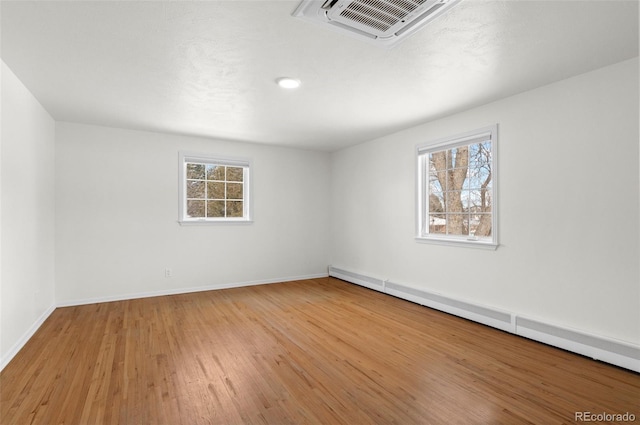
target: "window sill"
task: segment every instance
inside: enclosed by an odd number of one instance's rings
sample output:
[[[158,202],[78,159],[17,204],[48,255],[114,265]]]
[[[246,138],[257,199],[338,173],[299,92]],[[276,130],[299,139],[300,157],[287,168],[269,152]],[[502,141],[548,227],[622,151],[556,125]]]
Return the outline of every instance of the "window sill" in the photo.
[[[440,245],[455,246],[472,248],[490,250],[496,250],[499,244],[495,243],[491,241],[483,240],[457,239],[441,238],[430,236],[415,237],[416,242],[421,243],[433,244]]]
[[[252,224],[254,220],[242,219],[231,219],[209,220],[204,219],[200,220],[178,220],[177,222],[182,226],[189,226],[212,225],[241,225],[246,224],[244,225]]]

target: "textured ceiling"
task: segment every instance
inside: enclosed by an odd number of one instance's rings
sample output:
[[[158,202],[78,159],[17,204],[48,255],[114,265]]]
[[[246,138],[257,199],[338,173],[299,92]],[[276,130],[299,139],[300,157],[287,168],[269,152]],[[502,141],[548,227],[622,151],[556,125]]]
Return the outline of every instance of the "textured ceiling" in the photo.
[[[332,150],[369,140],[413,125],[627,59],[638,56],[638,1],[503,1],[463,0],[459,5],[392,49],[382,48],[292,17],[298,1],[121,1],[15,2],[3,0],[0,4],[2,58],[56,120],[238,140],[324,150]],[[283,91],[273,81],[282,75],[300,78],[302,85],[297,91]]]

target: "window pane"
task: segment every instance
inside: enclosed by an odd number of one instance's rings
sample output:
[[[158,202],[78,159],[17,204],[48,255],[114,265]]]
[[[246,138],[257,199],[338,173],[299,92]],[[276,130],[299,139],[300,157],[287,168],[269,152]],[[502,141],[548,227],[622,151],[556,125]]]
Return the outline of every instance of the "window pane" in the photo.
[[[204,179],[205,173],[205,166],[202,164],[198,164],[188,163],[187,166],[187,179]]]
[[[429,195],[429,212],[444,212],[444,198],[443,193],[439,192],[436,192]]]
[[[187,200],[187,217],[205,217],[205,201],[197,200]]]
[[[468,162],[469,158],[468,153],[468,146],[464,146],[450,150],[452,158],[451,165],[452,168],[468,168]]]
[[[205,181],[187,180],[187,198],[201,198],[201,199],[205,198]]]
[[[207,167],[207,180],[217,180],[221,181],[225,180],[225,167],[223,166],[208,164]]]
[[[429,233],[438,234],[446,234],[446,220],[443,215],[439,214],[432,214],[429,218]]]
[[[444,191],[444,190],[436,174],[437,173],[431,173],[429,176],[429,187],[431,192],[440,192]]]
[[[480,237],[491,236],[492,225],[492,221],[491,214],[477,214],[472,216],[470,234],[474,234],[475,236]]]
[[[476,168],[480,168],[484,167],[489,166],[491,158],[491,142],[486,142],[488,143],[483,143],[471,145],[469,153],[470,157],[470,167]]]
[[[225,182],[207,182],[207,191],[208,199],[224,199],[225,186]]]
[[[445,201],[445,205],[447,212],[459,213],[463,212],[463,206],[461,196],[461,191],[449,191],[444,193]]]
[[[467,202],[468,204],[467,207],[470,213],[481,212],[483,208],[482,201],[482,192],[478,190],[472,190],[467,193],[468,200]]]
[[[486,191],[485,196],[485,203],[483,212],[492,212],[492,204],[493,206],[492,199],[492,193],[490,189]]]
[[[243,202],[241,201],[228,201],[227,204],[227,216],[230,217],[243,217]]]
[[[227,173],[226,180],[229,181],[238,182],[242,182],[243,180],[243,168],[239,167],[227,167]]]
[[[478,189],[480,186],[480,182],[478,178],[470,171],[465,179],[463,184],[462,189]]]
[[[430,164],[430,168],[432,172],[436,173],[441,172],[447,169],[447,151],[440,151],[438,152],[434,152],[429,155]]]
[[[223,201],[207,201],[207,217],[225,217],[225,202]]]
[[[241,183],[227,183],[227,194],[226,199],[243,199],[243,184]]]
[[[464,219],[468,216],[467,215],[461,214],[447,214],[447,234],[454,235],[468,235],[468,229]]]

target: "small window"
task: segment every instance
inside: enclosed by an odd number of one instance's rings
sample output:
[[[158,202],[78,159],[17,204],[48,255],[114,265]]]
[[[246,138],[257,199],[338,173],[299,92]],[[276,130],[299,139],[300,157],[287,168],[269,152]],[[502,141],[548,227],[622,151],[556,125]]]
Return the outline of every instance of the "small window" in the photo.
[[[497,248],[497,230],[496,163],[497,125],[472,132],[422,145],[417,146],[417,240],[421,242],[429,242],[452,245],[465,245],[493,249]]]
[[[238,222],[250,222],[250,164],[248,160],[204,156],[180,153],[180,223],[184,224],[195,223]]]

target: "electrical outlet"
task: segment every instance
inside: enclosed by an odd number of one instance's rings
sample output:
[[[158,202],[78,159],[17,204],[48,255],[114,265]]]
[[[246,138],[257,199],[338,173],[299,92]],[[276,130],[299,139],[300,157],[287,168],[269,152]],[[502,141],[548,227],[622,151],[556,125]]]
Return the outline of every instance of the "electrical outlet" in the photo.
[[[165,271],[165,277],[168,278],[172,277],[172,270],[170,268],[166,268]]]

